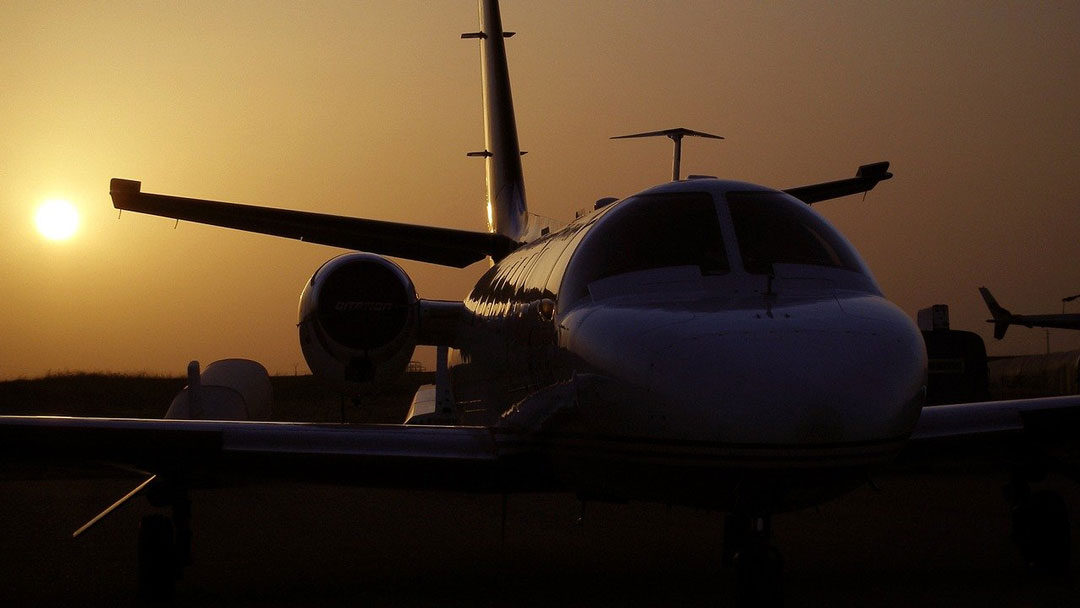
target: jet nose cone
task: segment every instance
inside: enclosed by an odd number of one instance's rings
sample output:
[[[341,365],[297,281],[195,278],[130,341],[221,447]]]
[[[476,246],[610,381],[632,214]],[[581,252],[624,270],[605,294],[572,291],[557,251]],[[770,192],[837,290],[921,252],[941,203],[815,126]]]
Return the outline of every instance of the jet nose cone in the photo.
[[[905,315],[881,297],[850,304],[850,312],[833,298],[765,310],[685,311],[600,311],[581,322],[574,349],[597,373],[619,380],[633,396],[623,409],[643,408],[652,414],[639,423],[653,433],[735,443],[826,443],[893,438],[909,433],[918,416],[925,377],[925,353],[920,334]]]

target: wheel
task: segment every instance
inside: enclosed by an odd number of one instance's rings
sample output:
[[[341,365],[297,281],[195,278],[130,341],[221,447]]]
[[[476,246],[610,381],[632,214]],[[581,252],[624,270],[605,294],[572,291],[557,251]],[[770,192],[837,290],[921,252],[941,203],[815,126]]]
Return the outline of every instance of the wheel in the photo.
[[[746,516],[734,514],[727,514],[724,519],[724,528],[721,558],[721,564],[723,568],[729,568],[733,566],[735,557],[744,547],[750,534],[751,520]]]
[[[1066,503],[1060,495],[1051,491],[1044,490],[1033,493],[1012,510],[1013,535],[1026,562],[1035,570],[1054,575],[1063,575],[1067,572],[1071,557],[1070,525]]]
[[[757,607],[777,608],[783,606],[783,560],[778,550],[766,542],[755,539],[747,543],[734,557],[734,565],[736,569],[737,597],[737,604],[740,608]]]
[[[169,599],[173,595],[176,570],[175,559],[173,526],[171,520],[165,515],[156,514],[143,517],[139,530],[137,563],[138,561],[138,586],[140,599],[155,601]]]

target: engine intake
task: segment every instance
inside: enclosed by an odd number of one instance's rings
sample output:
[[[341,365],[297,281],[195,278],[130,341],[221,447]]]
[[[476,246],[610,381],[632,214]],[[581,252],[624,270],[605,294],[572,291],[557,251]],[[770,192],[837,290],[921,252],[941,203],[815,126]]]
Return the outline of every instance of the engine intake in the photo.
[[[349,253],[331,259],[315,272],[301,294],[299,309],[299,339],[306,361],[316,375],[341,386],[345,392],[358,393],[365,385],[395,377],[404,372],[417,343],[418,321],[418,299],[412,281],[402,268],[388,259],[369,253]]]

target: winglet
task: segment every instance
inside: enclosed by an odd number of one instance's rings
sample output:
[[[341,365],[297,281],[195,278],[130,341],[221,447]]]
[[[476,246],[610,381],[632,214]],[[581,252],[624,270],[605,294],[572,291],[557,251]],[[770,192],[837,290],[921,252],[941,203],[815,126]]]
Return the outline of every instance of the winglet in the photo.
[[[986,321],[994,324],[994,337],[999,340],[1004,337],[1009,326],[1012,322],[1012,314],[1006,309],[1000,306],[988,289],[980,286],[979,291],[983,298],[993,318]]]
[[[875,181],[875,186],[877,182],[887,180],[893,176],[888,170],[890,163],[887,161],[883,161],[864,165],[862,165],[857,169],[856,177]]]
[[[141,182],[137,181],[118,178],[112,178],[110,181],[110,194],[115,208],[120,209],[127,209],[131,200],[139,195],[141,191]]]

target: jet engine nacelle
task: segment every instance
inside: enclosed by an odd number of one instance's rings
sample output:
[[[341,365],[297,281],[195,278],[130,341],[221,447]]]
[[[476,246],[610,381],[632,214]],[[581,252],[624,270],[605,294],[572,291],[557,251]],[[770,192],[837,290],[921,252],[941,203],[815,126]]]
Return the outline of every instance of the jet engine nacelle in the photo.
[[[272,388],[267,370],[258,362],[244,359],[227,359],[214,362],[201,371],[198,361],[191,361],[188,366],[188,383],[173,400],[165,416],[166,419],[213,420],[271,420]]]
[[[368,253],[349,253],[331,259],[315,272],[301,294],[299,309],[299,339],[305,359],[314,374],[341,387],[346,393],[357,393],[366,385],[399,376],[406,368],[417,344],[418,322],[418,298],[412,281],[403,269],[386,258]]]

